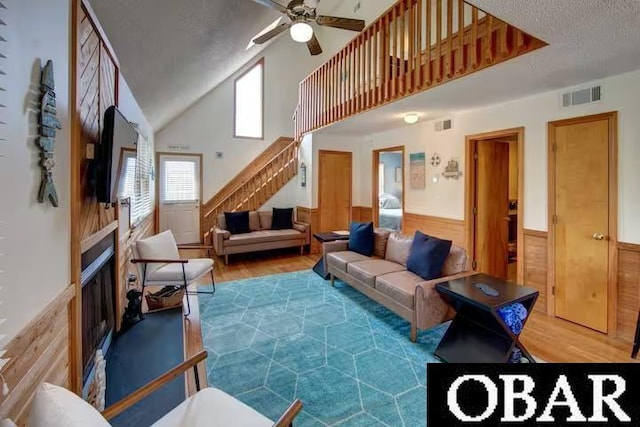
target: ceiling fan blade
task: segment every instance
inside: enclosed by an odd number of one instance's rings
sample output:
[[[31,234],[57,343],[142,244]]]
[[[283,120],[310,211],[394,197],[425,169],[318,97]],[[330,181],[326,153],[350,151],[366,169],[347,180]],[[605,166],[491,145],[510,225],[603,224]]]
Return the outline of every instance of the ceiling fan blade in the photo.
[[[311,55],[315,56],[321,54],[323,51],[320,44],[318,39],[316,36],[315,31],[312,37],[307,43],[308,48],[311,54]]]
[[[324,16],[320,15],[315,19],[318,25],[331,27],[353,31],[362,31],[365,27],[365,21],[357,19],[335,17],[331,16]]]
[[[277,10],[282,13],[286,13],[287,9],[283,6],[276,2],[272,0],[252,0],[255,2],[264,6],[272,8]]]
[[[276,27],[272,30],[260,36],[253,39],[253,43],[258,45],[263,44],[290,28],[291,23],[282,23]]]

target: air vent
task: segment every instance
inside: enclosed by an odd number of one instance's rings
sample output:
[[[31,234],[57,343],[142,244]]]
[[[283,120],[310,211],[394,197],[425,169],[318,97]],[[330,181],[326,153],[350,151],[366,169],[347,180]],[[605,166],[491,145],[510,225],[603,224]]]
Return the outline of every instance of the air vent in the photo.
[[[438,131],[443,131],[448,130],[452,128],[452,120],[450,119],[446,119],[448,120],[439,121],[435,123],[435,130]]]
[[[563,108],[586,104],[600,101],[602,95],[601,90],[601,86],[598,85],[590,88],[586,88],[570,92],[563,93],[561,96],[561,104]]]

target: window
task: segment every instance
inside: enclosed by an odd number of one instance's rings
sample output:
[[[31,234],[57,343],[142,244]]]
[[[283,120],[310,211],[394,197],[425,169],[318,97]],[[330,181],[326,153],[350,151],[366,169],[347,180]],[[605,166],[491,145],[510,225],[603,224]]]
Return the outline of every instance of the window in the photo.
[[[190,160],[168,160],[163,162],[164,174],[162,178],[164,181],[162,199],[163,203],[170,203],[193,202],[199,199],[197,186],[196,163]]]
[[[121,156],[118,190],[118,196],[120,199],[131,198],[132,201],[135,196],[135,184],[136,162],[136,151],[131,149],[123,149]]]
[[[152,155],[150,142],[142,136],[140,136],[137,145],[137,149],[134,190],[134,197],[132,201],[131,214],[131,219],[134,224],[143,219],[152,212],[151,187],[152,163]]]
[[[264,60],[260,60],[258,63],[235,80],[234,89],[234,137],[239,138],[244,138],[263,139],[263,100],[263,76]]]

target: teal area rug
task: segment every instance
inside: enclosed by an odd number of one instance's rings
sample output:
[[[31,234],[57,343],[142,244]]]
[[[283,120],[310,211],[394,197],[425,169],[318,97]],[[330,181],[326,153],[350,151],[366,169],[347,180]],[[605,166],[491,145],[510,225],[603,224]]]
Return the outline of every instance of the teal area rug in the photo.
[[[273,420],[279,417],[294,398],[302,399],[305,408],[296,421],[295,426],[400,426],[413,427],[426,425],[426,363],[439,362],[433,354],[446,329],[445,324],[419,334],[417,343],[409,342],[409,323],[339,280],[334,287],[309,270],[299,272],[268,276],[219,284],[215,296],[199,297],[204,346],[208,352],[207,369],[209,384],[234,396]]]

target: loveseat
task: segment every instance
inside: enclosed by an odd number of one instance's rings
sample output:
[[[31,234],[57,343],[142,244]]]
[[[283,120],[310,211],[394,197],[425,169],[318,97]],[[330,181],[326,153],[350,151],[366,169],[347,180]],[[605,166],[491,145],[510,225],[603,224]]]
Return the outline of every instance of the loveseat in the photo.
[[[467,252],[459,246],[452,245],[439,278],[426,281],[417,275],[407,270],[407,262],[413,241],[413,237],[381,229],[374,229],[374,255],[371,257],[349,250],[347,241],[330,242],[323,245],[323,254],[326,270],[330,275],[332,287],[336,278],[338,278],[407,320],[411,325],[410,339],[415,343],[417,336],[417,329],[427,329],[452,318],[453,312],[435,289],[435,284],[476,273],[468,270]]]
[[[272,230],[272,211],[249,211],[249,225],[250,233],[232,234],[227,228],[224,214],[218,215],[217,224],[212,233],[214,251],[219,256],[224,256],[225,264],[228,264],[228,255],[235,254],[262,251],[292,247],[299,247],[302,255],[305,245],[309,245],[311,240],[310,224],[298,222],[292,219],[292,228],[288,229]]]

